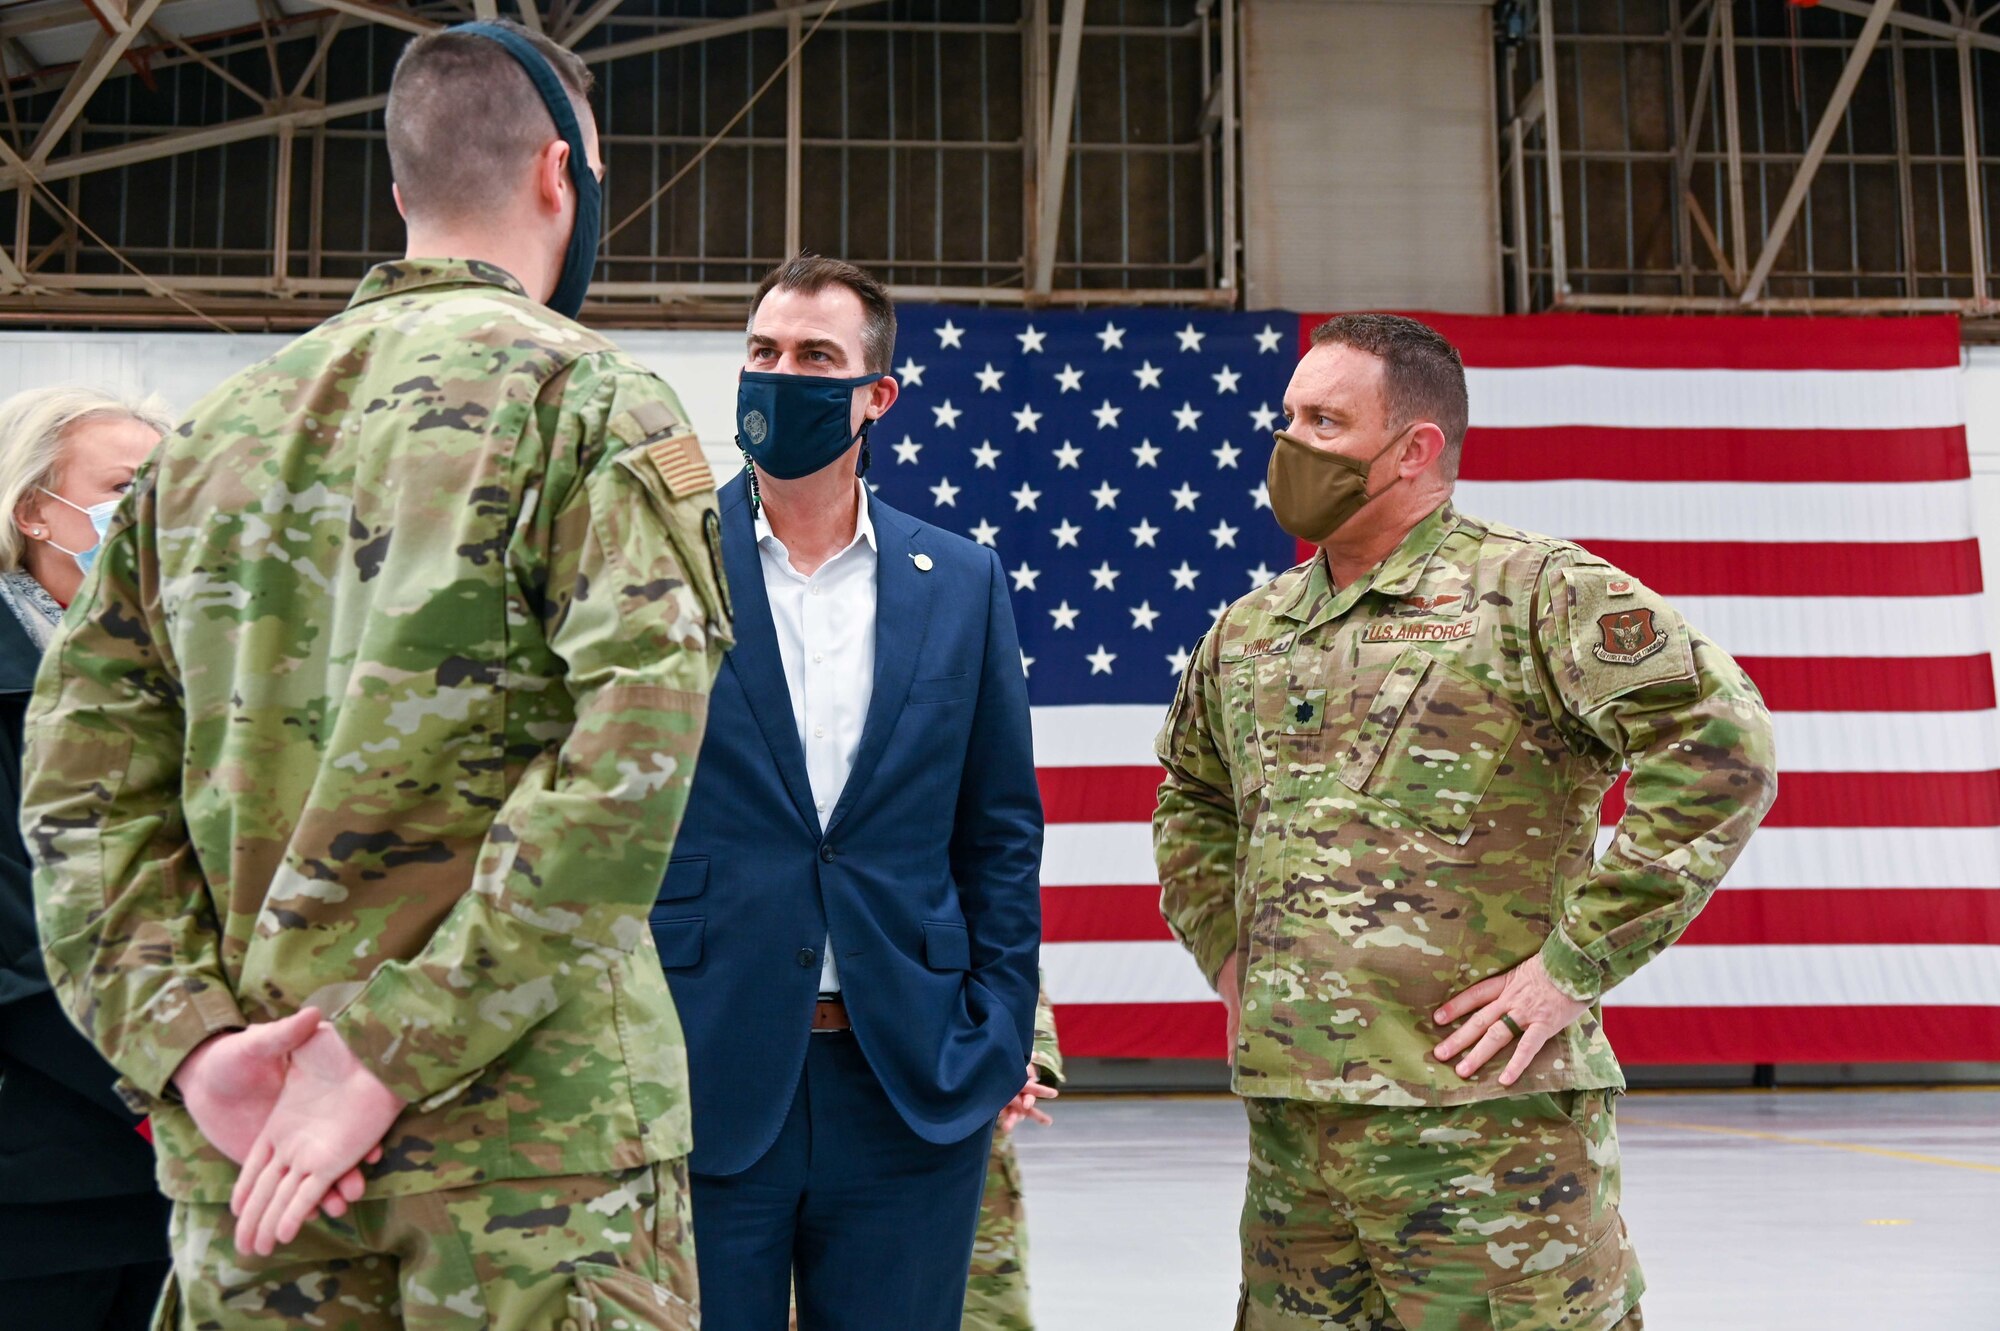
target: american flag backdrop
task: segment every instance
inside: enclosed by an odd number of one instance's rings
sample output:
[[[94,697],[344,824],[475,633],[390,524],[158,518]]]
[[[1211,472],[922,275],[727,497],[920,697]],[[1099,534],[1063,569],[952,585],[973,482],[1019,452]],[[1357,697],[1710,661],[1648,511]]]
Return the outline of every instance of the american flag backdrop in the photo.
[[[1867,1062],[2000,1059],[2000,747],[1973,518],[1955,321],[1426,317],[1465,354],[1473,414],[1457,501],[1465,511],[1578,541],[1647,581],[1747,666],[1777,715],[1782,791],[1767,823],[1685,939],[1606,999],[1608,1029],[1623,1058],[1640,1063]],[[1288,313],[1034,312],[904,307],[897,359],[905,397],[876,433],[873,481],[892,504],[996,548],[1013,584],[1047,817],[1044,967],[1068,1053],[1085,1056],[1221,1056],[1221,1008],[1159,918],[1148,825],[1159,774],[1151,748],[1185,656],[1219,609],[1298,558],[1270,515],[1263,474],[1284,388],[1315,316]]]

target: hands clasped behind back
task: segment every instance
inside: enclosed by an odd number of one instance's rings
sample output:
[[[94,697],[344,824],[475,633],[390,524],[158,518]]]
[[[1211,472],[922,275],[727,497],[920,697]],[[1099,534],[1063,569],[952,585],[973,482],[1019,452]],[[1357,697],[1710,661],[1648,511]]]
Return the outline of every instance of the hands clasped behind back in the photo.
[[[269,1255],[279,1243],[289,1242],[316,1210],[337,1218],[362,1196],[365,1185],[358,1166],[380,1160],[380,1143],[404,1105],[361,1065],[316,1009],[306,1008],[291,1016],[212,1038],[190,1055],[173,1079],[194,1122],[211,1144],[243,1168],[230,1204],[239,1218],[236,1240],[239,1251]]]

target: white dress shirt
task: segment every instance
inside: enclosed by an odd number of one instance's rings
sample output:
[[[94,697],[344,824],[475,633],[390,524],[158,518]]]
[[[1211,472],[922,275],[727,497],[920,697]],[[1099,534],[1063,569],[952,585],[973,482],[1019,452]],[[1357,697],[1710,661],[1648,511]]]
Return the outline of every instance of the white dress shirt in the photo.
[[[755,523],[764,581],[817,815],[822,829],[837,805],[852,768],[872,696],[875,657],[878,556],[866,490],[857,479],[859,510],[856,534],[847,546],[808,577],[792,566],[787,548],[776,536],[760,508]],[[830,934],[823,950],[820,990],[830,994],[841,989]]]

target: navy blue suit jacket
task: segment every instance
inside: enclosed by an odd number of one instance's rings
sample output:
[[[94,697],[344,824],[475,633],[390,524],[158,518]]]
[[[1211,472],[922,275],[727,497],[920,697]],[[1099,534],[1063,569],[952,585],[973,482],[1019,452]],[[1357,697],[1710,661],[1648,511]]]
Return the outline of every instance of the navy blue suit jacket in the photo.
[[[804,1064],[825,939],[832,936],[846,1006],[866,1059],[909,1128],[935,1144],[958,1141],[987,1126],[1024,1083],[1038,984],[1042,813],[1034,768],[1026,684],[1003,570],[995,553],[869,499],[879,554],[875,676],[870,706],[849,781],[821,833],[764,585],[746,486],[740,477],[721,491],[722,547],[738,637],[716,680],[690,800],[651,926],[687,1038],[694,1113],[694,1170],[729,1175],[750,1167],[771,1147],[790,1108]]]

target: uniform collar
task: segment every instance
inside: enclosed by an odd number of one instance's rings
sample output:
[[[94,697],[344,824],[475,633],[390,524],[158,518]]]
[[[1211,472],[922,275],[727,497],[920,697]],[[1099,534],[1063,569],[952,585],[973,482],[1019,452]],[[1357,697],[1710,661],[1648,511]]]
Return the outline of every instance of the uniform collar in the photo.
[[[483,261],[466,259],[419,258],[386,262],[376,265],[366,274],[350,299],[349,308],[388,297],[402,295],[421,289],[472,286],[497,287],[524,298],[528,295],[518,280],[501,268]]]
[[[1389,596],[1404,596],[1414,590],[1445,539],[1458,522],[1454,506],[1448,499],[1413,527],[1394,551],[1374,568],[1343,588],[1333,589],[1323,552],[1317,550],[1309,562],[1307,574],[1286,604],[1277,608],[1277,614],[1312,626],[1344,612],[1370,590]]]

